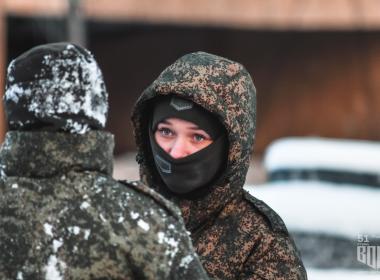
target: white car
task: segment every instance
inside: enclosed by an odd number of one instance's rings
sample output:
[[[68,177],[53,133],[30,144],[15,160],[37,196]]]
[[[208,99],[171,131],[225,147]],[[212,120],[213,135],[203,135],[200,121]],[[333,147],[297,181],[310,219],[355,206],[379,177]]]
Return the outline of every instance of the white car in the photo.
[[[254,196],[264,201],[282,217],[299,249],[310,280],[329,279],[359,280],[380,279],[380,143],[366,141],[338,140],[319,138],[284,138],[276,141],[268,148],[264,158],[264,163],[268,176],[268,181],[264,184],[256,186],[248,186],[244,188]]]

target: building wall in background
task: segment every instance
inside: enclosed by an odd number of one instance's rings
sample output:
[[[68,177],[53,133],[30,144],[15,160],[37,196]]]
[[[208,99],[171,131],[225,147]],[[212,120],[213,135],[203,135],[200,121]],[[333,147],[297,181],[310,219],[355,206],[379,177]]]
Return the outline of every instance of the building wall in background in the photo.
[[[285,31],[234,29],[198,26],[163,25],[155,24],[87,21],[87,47],[94,53],[102,68],[110,95],[110,114],[107,128],[116,135],[116,154],[135,150],[130,118],[132,106],[140,94],[159,74],[163,69],[179,57],[187,53],[200,50],[211,52],[240,62],[245,65],[253,77],[258,93],[258,126],[255,149],[257,154],[261,154],[269,143],[275,139],[286,136],[317,136],[361,139],[380,140],[380,94],[380,32],[370,31]],[[36,44],[66,40],[65,21],[61,18],[40,18],[8,17],[8,61]]]
[[[258,126],[255,149],[258,154],[263,153],[267,145],[275,139],[287,136],[319,136],[326,137],[380,140],[380,98],[378,93],[380,86],[380,32],[292,32],[254,31],[230,29],[177,27],[171,26],[136,25],[114,26],[109,31],[107,26],[96,25],[91,26],[90,48],[96,54],[104,71],[107,84],[111,94],[111,113],[108,127],[116,134],[117,152],[134,149],[129,116],[133,104],[143,89],[148,86],[166,66],[185,53],[201,50],[211,52],[243,63],[253,77],[258,93]]]

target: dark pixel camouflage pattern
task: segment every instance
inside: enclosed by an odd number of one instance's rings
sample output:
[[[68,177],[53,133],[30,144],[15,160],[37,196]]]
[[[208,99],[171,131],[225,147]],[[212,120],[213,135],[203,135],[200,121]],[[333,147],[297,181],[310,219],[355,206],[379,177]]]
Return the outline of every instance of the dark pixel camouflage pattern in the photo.
[[[94,131],[81,135],[47,132],[8,132],[0,153],[1,168],[0,191],[0,280],[13,279],[33,280],[44,279],[169,279],[208,279],[192,247],[190,239],[185,229],[178,209],[143,185],[134,183],[120,183],[111,178],[112,166],[113,136],[107,132]]]
[[[138,147],[137,161],[140,165],[141,180],[165,195],[165,189],[154,166],[148,139],[148,129],[149,115],[156,96],[172,94],[191,100],[216,115],[228,131],[229,147],[228,160],[226,170],[208,193],[195,199],[187,199],[166,195],[180,206],[187,228],[192,234],[193,242],[204,266],[210,276],[219,279],[307,279],[306,273],[298,252],[280,217],[268,206],[245,193],[243,189],[254,141],[256,116],[256,91],[250,75],[242,65],[224,58],[202,52],[197,52],[183,56],[163,71],[160,75],[143,93],[137,102],[132,115],[132,120],[135,127],[135,136]]]

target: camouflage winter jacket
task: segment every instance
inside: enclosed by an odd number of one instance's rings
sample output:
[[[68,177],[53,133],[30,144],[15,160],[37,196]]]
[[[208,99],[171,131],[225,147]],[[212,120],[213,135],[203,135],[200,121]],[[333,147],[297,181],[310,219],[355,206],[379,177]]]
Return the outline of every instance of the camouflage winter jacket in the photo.
[[[183,56],[163,71],[160,75],[143,93],[136,104],[132,117],[135,128],[135,137],[139,149],[137,160],[140,165],[141,180],[180,205],[187,229],[191,232],[194,245],[209,276],[219,279],[274,279],[279,280],[306,279],[306,272],[294,243],[280,217],[264,203],[244,192],[243,188],[253,146],[255,133],[256,105],[255,89],[249,73],[238,63],[214,55],[198,52]],[[227,166],[224,172],[208,193],[192,199],[180,198],[168,193],[155,168],[148,140],[148,124],[149,112],[156,96],[173,94],[192,101],[215,114],[224,125],[227,131],[229,143]]]
[[[1,169],[0,192],[0,279],[22,279],[27,280],[52,279],[206,279],[207,277],[192,248],[190,239],[185,231],[179,210],[142,185],[123,184],[111,179],[112,165],[113,136],[107,132],[94,131],[81,135],[74,135],[66,133],[38,132],[8,132],[0,153]]]

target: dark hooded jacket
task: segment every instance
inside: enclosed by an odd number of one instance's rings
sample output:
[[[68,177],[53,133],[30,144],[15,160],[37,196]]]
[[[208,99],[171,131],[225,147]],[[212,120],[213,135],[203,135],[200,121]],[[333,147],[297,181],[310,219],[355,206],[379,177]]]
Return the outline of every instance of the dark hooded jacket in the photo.
[[[132,115],[138,149],[137,161],[140,165],[141,180],[148,185],[166,196],[180,206],[187,228],[191,233],[194,245],[209,276],[220,279],[306,279],[306,273],[298,252],[281,218],[263,202],[251,196],[243,190],[255,136],[256,104],[255,89],[250,75],[242,65],[224,58],[202,52],[198,52],[183,56],[163,71],[160,75],[143,93],[137,102]],[[192,101],[215,115],[226,128],[229,143],[228,156],[225,170],[215,182],[205,190],[199,190],[200,194],[187,197],[176,196],[168,192],[156,170],[149,142],[148,127],[150,114],[156,96],[173,94]]]
[[[108,97],[100,70],[93,56],[86,49],[67,43],[54,43],[35,47],[15,59],[8,68],[7,85],[4,100],[10,129],[0,150],[0,279],[48,280],[131,279],[208,279],[193,249],[178,209],[148,188],[140,184],[121,183],[112,179],[114,141],[112,134],[99,130],[104,128],[108,109]]]
[[[191,241],[186,232],[178,209],[143,185],[123,184],[112,179],[112,164],[113,136],[106,132],[92,131],[82,135],[51,132],[31,132],[9,131],[0,152],[1,172],[0,189],[0,280],[17,279],[33,280],[48,279],[208,279],[199,261],[192,248]]]

